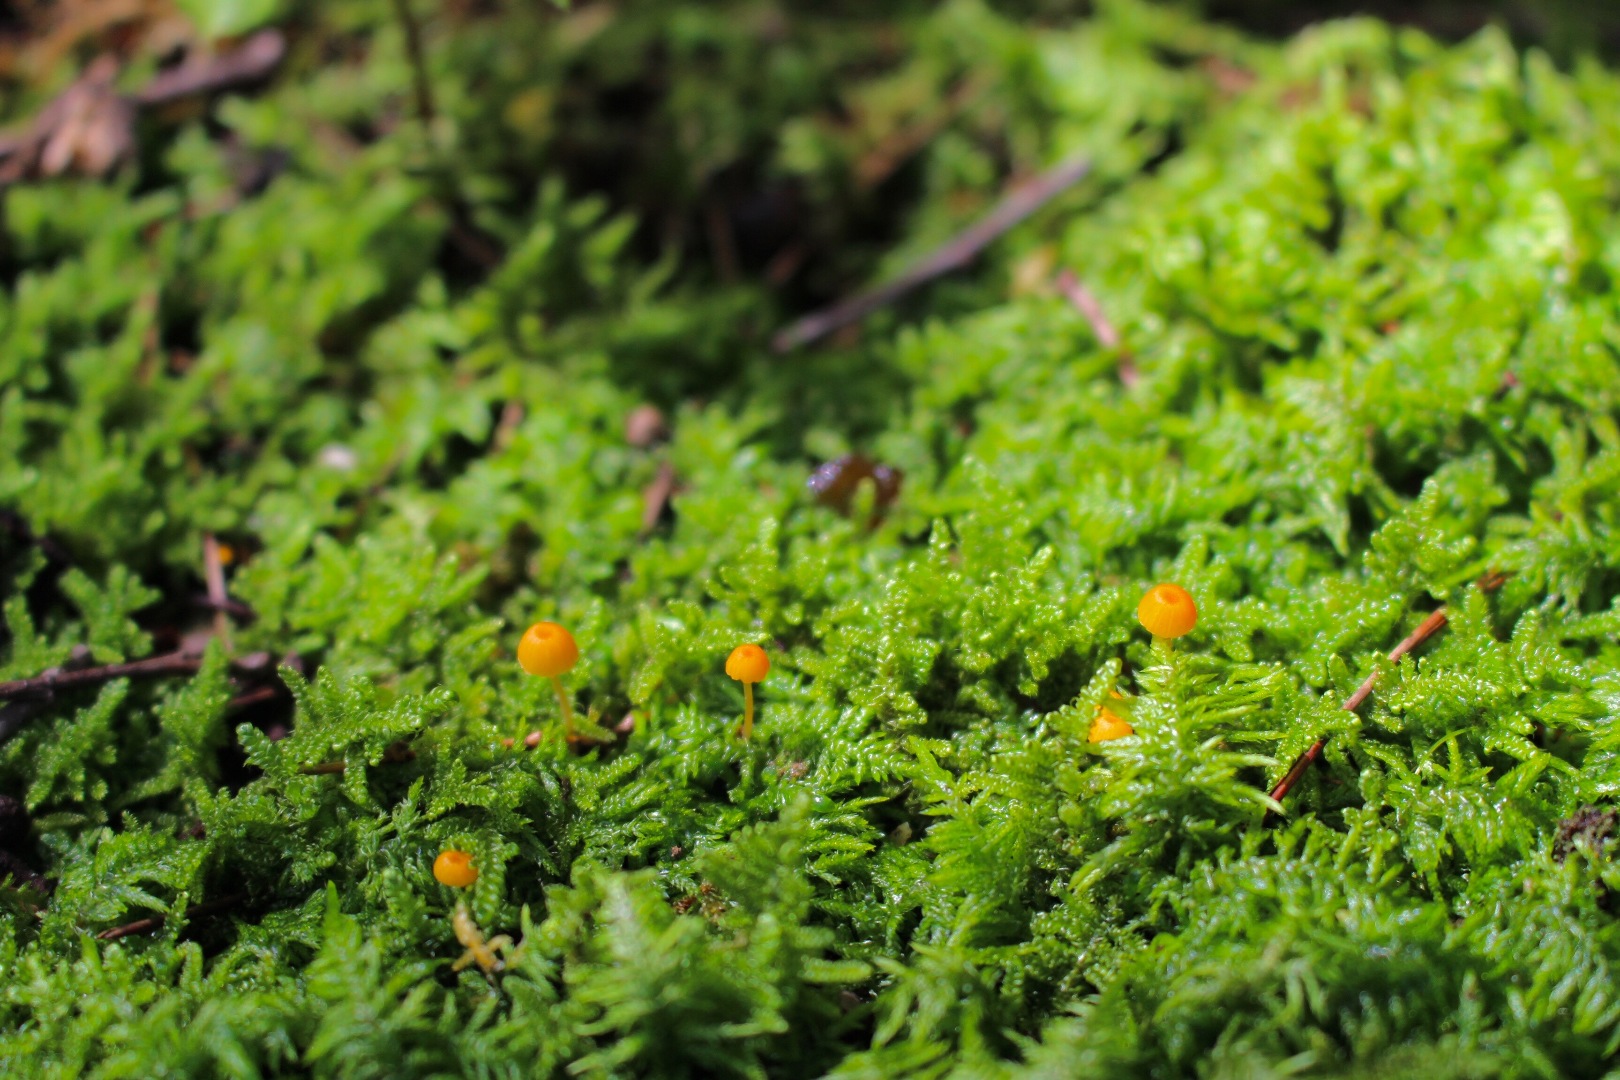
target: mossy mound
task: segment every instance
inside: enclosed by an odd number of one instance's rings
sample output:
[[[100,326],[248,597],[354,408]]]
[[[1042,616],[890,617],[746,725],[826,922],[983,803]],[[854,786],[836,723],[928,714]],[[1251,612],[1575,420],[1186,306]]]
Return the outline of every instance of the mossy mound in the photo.
[[[1124,0],[1079,23],[964,1],[860,16],[828,5],[587,5],[572,13],[446,5],[422,26],[424,103],[395,6],[357,1],[295,8],[283,71],[262,91],[139,119],[134,158],[110,178],[27,182],[6,190],[0,321],[0,496],[7,651],[0,680],[173,654],[196,672],[83,681],[0,704],[0,1057],[8,1076],[915,1076],[1604,1075],[1620,1042],[1611,804],[1620,790],[1620,305],[1620,79],[1592,62],[1565,69],[1489,30],[1455,47],[1366,20],[1324,25],[1280,46]],[[871,318],[858,338],[781,356],[767,342],[791,310],[901,267],[984,212],[1006,181],[1083,150],[1092,174],[994,246],[981,264]],[[582,654],[567,683],[593,742],[564,742],[552,688],[513,660],[522,629],[542,617],[570,627]],[[1188,588],[1200,618],[1168,651],[1136,625],[1137,599],[1157,580]],[[868,483],[834,506],[808,486],[819,464],[855,451],[904,475],[897,495]],[[737,738],[743,695],[722,664],[746,640],[770,651],[754,738]],[[500,971],[457,970],[456,901],[484,933],[516,939]],[[1122,334],[1111,346],[1052,282],[1072,271]],[[205,536],[230,545],[225,610],[206,609]],[[480,875],[464,893],[435,882],[432,863],[448,847],[470,852]],[[1093,745],[1090,721],[1116,688],[1135,734]],[[1396,665],[1383,656],[1443,604],[1448,625]],[[1265,794],[1319,737],[1327,749],[1278,807]],[[1372,673],[1377,687],[1357,712],[1340,705]]]

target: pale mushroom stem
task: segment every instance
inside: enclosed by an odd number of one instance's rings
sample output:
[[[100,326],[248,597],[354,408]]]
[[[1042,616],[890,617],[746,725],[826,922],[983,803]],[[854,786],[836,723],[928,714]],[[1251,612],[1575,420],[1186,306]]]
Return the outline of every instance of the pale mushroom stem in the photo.
[[[745,694],[745,715],[741,731],[741,736],[745,741],[751,738],[754,715],[754,698],[752,682],[744,682]]]
[[[574,731],[574,715],[571,703],[559,676],[552,675],[550,679],[558,700],[563,719],[565,737],[572,738]]]

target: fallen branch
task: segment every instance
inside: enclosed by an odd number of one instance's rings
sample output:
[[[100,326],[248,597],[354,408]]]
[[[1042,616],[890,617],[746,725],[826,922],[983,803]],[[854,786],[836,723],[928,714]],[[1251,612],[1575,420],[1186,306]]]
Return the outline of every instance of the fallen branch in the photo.
[[[140,107],[157,107],[185,98],[256,83],[270,75],[286,55],[286,39],[279,30],[266,29],[252,35],[231,52],[185,63],[154,76],[144,87],[130,95],[132,101]]]
[[[1117,371],[1121,383],[1129,390],[1139,383],[1139,374],[1130,350],[1122,348],[1120,334],[1106,315],[1100,303],[1071,270],[1065,268],[1058,276],[1056,283],[1059,290],[1075,309],[1086,319],[1099,343],[1106,350],[1120,349]]]
[[[122,678],[156,677],[181,674],[193,674],[200,668],[201,657],[183,653],[172,653],[140,660],[74,670],[52,669],[36,677],[0,683],[0,700],[49,696],[57,691],[98,684]]]
[[[0,700],[48,697],[59,691],[99,684],[122,678],[139,678],[194,674],[201,668],[202,656],[193,653],[182,651],[132,661],[71,670],[65,668],[51,669],[35,677],[0,683]],[[255,653],[232,661],[232,666],[240,671],[251,672],[263,669],[269,660],[265,654]]]
[[[104,930],[96,935],[98,940],[111,941],[136,934],[151,932],[161,927],[167,919],[165,915],[156,915]],[[185,913],[186,920],[193,920],[227,910],[247,898],[246,892],[231,893],[211,901],[189,906]]]
[[[221,611],[242,622],[251,622],[257,619],[257,614],[252,607],[242,601],[229,597],[217,602],[206,596],[194,597],[192,602],[199,608],[212,611]]]
[[[387,747],[379,764],[400,764],[415,759],[417,753],[402,743],[395,743]],[[300,767],[299,772],[305,775],[331,775],[346,773],[346,762],[341,760]]]
[[[413,92],[417,117],[424,129],[428,129],[430,135],[437,116],[437,111],[431,83],[427,70],[426,57],[420,25],[410,5],[410,0],[393,0],[393,7],[404,38],[406,54],[412,71]]]
[[[284,690],[276,686],[265,686],[233,697],[227,703],[227,710],[233,711],[282,698],[285,694]]]
[[[890,282],[803,317],[781,330],[771,341],[775,352],[784,354],[855,323],[930,281],[968,265],[988,246],[1090,173],[1091,160],[1078,156],[1060,164],[1004,196],[984,217]]]
[[[1316,739],[1309,748],[1296,759],[1282,778],[1270,792],[1270,799],[1279,803],[1290,792],[1307,770],[1320,756],[1325,748],[1326,736]],[[1449,617],[1443,605],[1425,618],[1416,629],[1398,644],[1389,654],[1390,663],[1394,663],[1426,641],[1446,625]],[[1375,669],[1341,706],[1344,711],[1354,712],[1368,699],[1382,672]],[[1506,582],[1506,575],[1492,570],[1476,584],[1482,592],[1494,592]]]

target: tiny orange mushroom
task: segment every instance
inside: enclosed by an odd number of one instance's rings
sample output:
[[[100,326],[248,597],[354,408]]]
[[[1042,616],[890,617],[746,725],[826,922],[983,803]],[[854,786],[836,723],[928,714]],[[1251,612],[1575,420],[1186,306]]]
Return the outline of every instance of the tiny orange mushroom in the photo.
[[[579,650],[573,635],[565,628],[555,622],[541,621],[528,627],[518,645],[517,658],[520,665],[529,674],[549,678],[555,691],[563,717],[566,737],[572,739],[574,716],[571,702],[564,689],[560,676],[571,670],[579,659]]]
[[[1180,586],[1168,582],[1154,585],[1143,597],[1138,608],[1138,618],[1142,625],[1152,636],[1156,645],[1162,643],[1168,648],[1171,641],[1188,633],[1194,628],[1197,620],[1197,609],[1191,595]]]
[[[1088,742],[1095,743],[1104,742],[1134,734],[1134,729],[1129,723],[1105,705],[1099,704],[1094,718],[1088,732]],[[1122,699],[1122,695],[1115,689],[1109,693],[1114,699]]]
[[[437,856],[433,865],[433,875],[440,883],[453,888],[465,888],[470,886],[477,880],[478,872],[469,853],[458,849],[446,849]]]
[[[745,690],[745,718],[739,734],[745,740],[750,739],[753,726],[754,706],[753,685],[766,677],[770,668],[770,661],[763,648],[756,644],[748,643],[739,646],[732,651],[725,664],[726,675],[743,683]]]

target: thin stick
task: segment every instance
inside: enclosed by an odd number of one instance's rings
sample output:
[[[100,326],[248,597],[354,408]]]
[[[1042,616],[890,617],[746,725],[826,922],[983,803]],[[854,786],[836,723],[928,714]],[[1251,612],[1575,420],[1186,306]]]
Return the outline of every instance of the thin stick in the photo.
[[[406,55],[411,71],[414,111],[422,129],[432,168],[443,188],[438,200],[449,216],[446,238],[453,248],[477,267],[487,271],[500,264],[504,255],[498,243],[474,222],[471,209],[460,190],[456,171],[440,150],[434,136],[438,115],[420,22],[411,6],[411,0],[391,0],[402,31]]]
[[[1075,156],[1005,195],[986,215],[892,281],[846,299],[830,307],[806,316],[785,327],[773,338],[772,347],[779,355],[813,342],[854,323],[925,284],[971,263],[985,248],[1047,204],[1052,199],[1083,179],[1092,169],[1089,158]]]
[[[274,700],[281,697],[284,692],[275,686],[265,686],[236,696],[230,699],[227,704],[227,710],[235,710]]]
[[[96,936],[99,940],[112,941],[136,934],[154,931],[164,924],[167,916],[157,915],[138,920],[100,932]],[[229,893],[217,899],[188,907],[185,914],[189,921],[229,909],[247,898],[247,894],[243,892]]]
[[[215,611],[221,611],[235,619],[245,622],[250,622],[256,619],[256,612],[247,604],[239,600],[227,597],[221,602],[216,602],[209,596],[193,597],[193,603],[202,608]]]
[[[155,677],[194,674],[200,669],[202,657],[191,652],[179,651],[134,661],[69,670],[53,669],[34,677],[0,683],[0,700],[48,697],[58,691],[99,684],[121,678]],[[265,654],[255,653],[232,660],[232,667],[251,674],[265,667]]]
[[[754,713],[753,682],[744,682],[745,694],[745,716],[741,731],[741,736],[744,741],[750,740],[753,727]]]
[[[0,683],[0,700],[49,696],[56,691],[97,684],[121,678],[153,677],[194,673],[200,669],[201,657],[177,652],[130,662],[98,666],[73,671],[53,670],[35,677]]]
[[[412,70],[413,88],[416,112],[419,120],[430,136],[437,114],[431,82],[428,76],[425,51],[420,26],[410,6],[410,0],[392,0],[395,11],[401,25],[408,62]]]
[[[386,748],[379,764],[399,764],[415,759],[417,753],[404,744],[396,742]],[[299,772],[304,775],[332,775],[346,773],[346,761],[333,761],[300,767]]]
[[[1326,735],[1315,740],[1309,748],[1296,759],[1282,778],[1270,792],[1271,799],[1280,803],[1319,757],[1325,748]],[[1404,639],[1389,653],[1389,660],[1394,663],[1418,647],[1444,627],[1448,621],[1446,609],[1442,606],[1431,613]],[[1344,711],[1354,712],[1365,702],[1372,692],[1382,672],[1376,669],[1360,684],[1356,690],[1341,706]],[[1490,592],[1500,588],[1506,579],[1506,575],[1492,570],[1476,584],[1481,591]]]
[[[1140,377],[1131,352],[1121,348],[1122,337],[1107,316],[1098,300],[1070,269],[1064,269],[1058,276],[1056,283],[1059,290],[1075,309],[1086,319],[1099,343],[1106,350],[1121,349],[1117,367],[1118,378],[1127,389],[1132,389],[1138,384]]]
[[[254,34],[233,51],[195,63],[187,63],[159,74],[131,96],[135,104],[144,107],[159,106],[183,98],[256,82],[270,75],[286,55],[286,40],[282,33],[272,28]]]

